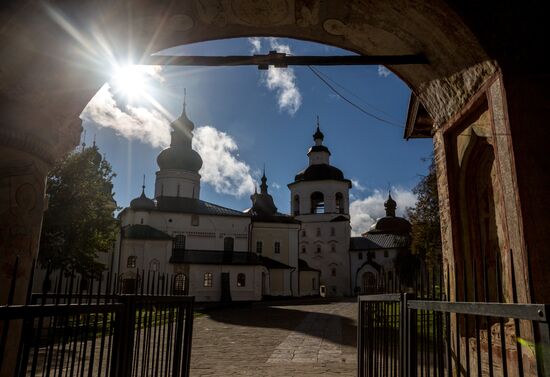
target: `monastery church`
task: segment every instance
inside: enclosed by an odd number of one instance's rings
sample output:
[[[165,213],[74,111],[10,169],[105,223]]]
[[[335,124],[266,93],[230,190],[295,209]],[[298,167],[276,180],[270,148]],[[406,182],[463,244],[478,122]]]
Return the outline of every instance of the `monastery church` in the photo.
[[[317,121],[317,129],[313,136],[314,144],[308,150],[309,165],[295,176],[294,182],[289,184],[292,215],[280,213],[269,193],[265,170],[261,180],[260,191],[251,195],[251,207],[243,212],[200,200],[200,170],[203,163],[201,157],[192,147],[194,124],[187,116],[184,102],[182,115],[171,124],[171,145],[158,155],[154,199],[147,198],[144,185],[142,193],[120,212],[120,231],[114,251],[112,269],[120,276],[122,292],[132,293],[142,285],[140,270],[172,274],[176,293],[193,295],[199,301],[251,301],[273,296],[346,296],[371,290],[373,283],[380,274],[394,274],[393,260],[398,253],[406,251],[409,245],[410,224],[404,219],[395,216],[395,202],[390,196],[386,204],[387,216],[381,219],[361,237],[351,237],[349,191],[353,184],[340,170],[330,164],[331,151],[323,144],[324,136]]]

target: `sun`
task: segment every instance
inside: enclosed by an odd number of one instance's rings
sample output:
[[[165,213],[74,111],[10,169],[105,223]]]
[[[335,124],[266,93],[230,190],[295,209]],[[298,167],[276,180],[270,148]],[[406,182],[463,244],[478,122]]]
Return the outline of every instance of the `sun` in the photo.
[[[116,66],[113,70],[112,77],[110,81],[115,93],[119,93],[126,96],[127,101],[131,101],[146,94],[148,85],[147,84],[148,79],[146,71],[142,66],[136,65],[125,65],[123,66]]]

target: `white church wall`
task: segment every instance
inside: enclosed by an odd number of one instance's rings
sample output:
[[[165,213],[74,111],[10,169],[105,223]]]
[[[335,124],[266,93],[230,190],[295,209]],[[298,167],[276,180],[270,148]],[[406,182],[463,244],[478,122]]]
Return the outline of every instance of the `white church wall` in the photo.
[[[372,261],[380,265],[385,272],[392,272],[395,279],[395,270],[394,261],[401,249],[382,249],[370,250],[350,251],[351,267],[351,271],[352,287],[361,287],[362,281],[362,273],[365,272],[361,269],[368,260],[367,255],[370,251],[373,256]]]
[[[198,199],[200,195],[200,180],[201,176],[197,173],[193,172],[173,169],[164,169],[156,172],[155,191],[155,199],[161,196],[174,197],[185,197]]]
[[[262,294],[261,290],[262,284],[262,266],[234,265],[208,265],[194,264],[189,266],[189,275],[190,279],[189,294],[195,297],[196,302],[215,302],[220,300],[222,291],[221,282],[221,277],[222,273],[229,273],[231,297],[233,301],[256,301],[261,300]],[[204,287],[205,273],[212,273],[212,287]],[[240,273],[245,274],[245,286],[240,288],[237,284],[237,275]]]

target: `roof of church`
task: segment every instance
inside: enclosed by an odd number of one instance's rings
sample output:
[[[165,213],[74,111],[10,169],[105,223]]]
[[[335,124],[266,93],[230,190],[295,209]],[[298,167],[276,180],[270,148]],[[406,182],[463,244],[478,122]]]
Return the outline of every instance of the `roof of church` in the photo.
[[[351,237],[350,242],[350,251],[357,251],[379,249],[402,248],[408,247],[410,244],[410,237],[407,235],[387,234],[381,233],[366,233],[361,237]]]
[[[306,261],[302,259],[298,259],[298,266],[300,271],[308,271],[321,272],[320,270],[310,267]]]
[[[292,269],[294,268],[290,266],[283,263],[264,256],[260,256],[260,259],[265,267],[269,269]]]
[[[122,228],[122,237],[128,239],[145,239],[152,240],[150,239],[163,240],[170,240],[173,238],[166,233],[159,230],[148,225],[136,224],[132,225],[128,225]]]
[[[259,256],[254,253],[248,252],[228,252],[216,250],[186,250],[180,253],[175,254],[174,253],[170,259],[170,263],[202,264],[240,265],[263,265],[262,261]]]
[[[164,212],[171,212],[186,213],[204,215],[233,216],[248,217],[248,215],[240,211],[224,207],[198,199],[182,197],[159,197],[157,200],[157,210]]]
[[[339,169],[333,166],[326,164],[315,164],[309,166],[303,170],[298,173],[295,177],[295,181],[307,181],[330,180],[334,180],[345,181],[349,182],[351,188],[351,181],[344,178],[343,172]]]

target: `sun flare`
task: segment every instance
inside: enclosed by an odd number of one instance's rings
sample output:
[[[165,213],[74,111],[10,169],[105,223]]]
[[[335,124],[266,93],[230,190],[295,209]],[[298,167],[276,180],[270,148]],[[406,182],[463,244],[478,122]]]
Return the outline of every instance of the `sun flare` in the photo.
[[[147,72],[142,66],[136,65],[128,65],[124,66],[117,66],[114,70],[111,81],[113,88],[116,93],[120,93],[126,96],[128,101],[131,101],[136,98],[145,94],[147,89]]]

